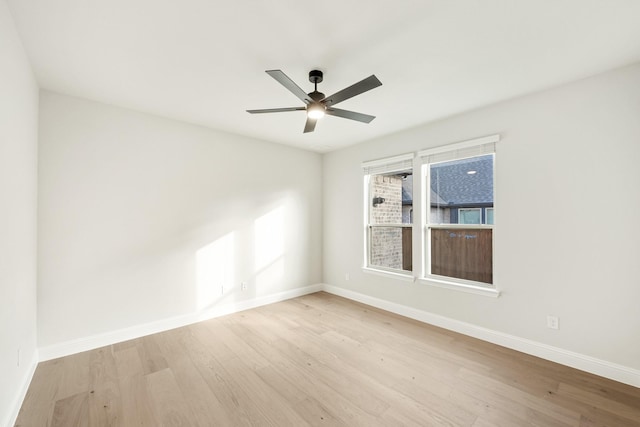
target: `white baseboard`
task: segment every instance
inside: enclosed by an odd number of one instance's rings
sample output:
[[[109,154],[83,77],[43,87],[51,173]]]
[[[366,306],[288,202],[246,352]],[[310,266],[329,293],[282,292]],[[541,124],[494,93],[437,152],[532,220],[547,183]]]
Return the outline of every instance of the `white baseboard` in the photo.
[[[9,427],[14,426],[28,390],[30,384],[32,380],[39,361],[38,350],[36,349],[33,354],[29,363],[28,369],[12,403],[11,407],[11,411],[4,420],[0,420],[0,426],[5,425]]]
[[[640,370],[635,369],[548,345],[531,340],[507,334],[464,322],[363,294],[324,283],[322,289],[327,292],[423,322],[512,349],[607,378],[636,387],[640,387]]]
[[[322,284],[317,284],[238,302],[221,305],[202,312],[191,313],[131,327],[69,341],[39,348],[39,361],[44,361],[77,353],[160,332],[184,326],[205,320],[277,302],[320,291],[324,288]]]
[[[635,369],[512,335],[507,334],[381,299],[327,284],[316,284],[300,288],[230,304],[226,304],[206,311],[184,315],[61,343],[38,349],[39,361],[48,360],[172,329],[205,320],[285,300],[320,291],[324,291],[407,317],[522,352],[640,388],[640,371]],[[34,361],[31,371],[19,401],[20,404],[24,397],[37,363]],[[18,404],[15,416],[20,407]]]

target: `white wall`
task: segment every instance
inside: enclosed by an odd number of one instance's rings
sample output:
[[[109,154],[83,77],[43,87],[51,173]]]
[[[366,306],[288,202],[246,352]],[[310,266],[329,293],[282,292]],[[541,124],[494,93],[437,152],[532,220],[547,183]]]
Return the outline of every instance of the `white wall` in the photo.
[[[640,299],[640,166],[640,64],[528,96],[327,154],[323,162],[324,220],[323,269],[325,282],[343,289],[551,346],[636,370],[640,369],[640,318],[638,306]],[[363,192],[361,162],[496,133],[503,135],[497,149],[496,174],[495,282],[503,294],[497,299],[362,273],[363,247],[362,204]],[[546,328],[548,314],[559,316],[560,330]]]
[[[12,422],[32,374],[37,359],[36,348],[36,234],[38,89],[25,53],[15,29],[11,15],[5,2],[0,0],[0,426],[8,425]],[[18,353],[20,349],[20,366],[18,366]]]
[[[39,345],[44,348],[192,313],[212,311],[218,306],[259,298],[321,282],[321,160],[319,154],[268,143],[101,104],[43,91],[40,108],[39,185],[39,291],[38,322]],[[239,290],[242,281],[247,282],[247,291]]]

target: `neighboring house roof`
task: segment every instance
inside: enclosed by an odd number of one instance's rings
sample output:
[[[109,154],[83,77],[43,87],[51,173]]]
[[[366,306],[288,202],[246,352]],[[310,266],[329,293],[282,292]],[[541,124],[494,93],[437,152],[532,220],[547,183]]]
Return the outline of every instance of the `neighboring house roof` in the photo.
[[[430,195],[431,205],[463,206],[482,205],[493,205],[493,161],[490,155],[461,160],[434,164],[431,167],[431,191]],[[413,183],[412,178],[402,181],[402,205],[412,205]],[[476,171],[469,175],[468,171]]]
[[[413,191],[413,180],[408,180],[405,182],[403,182],[402,193],[402,204],[406,206],[407,205],[412,205],[413,203],[412,197]],[[432,190],[430,195],[432,204],[447,204],[447,202],[441,198]]]
[[[430,195],[431,205],[446,205],[449,203],[443,199],[436,193],[431,188]]]
[[[492,155],[431,165],[431,186],[432,196],[431,205],[444,204],[455,206],[493,204],[493,166]],[[476,171],[469,175],[468,171]],[[434,192],[437,197],[433,198]]]

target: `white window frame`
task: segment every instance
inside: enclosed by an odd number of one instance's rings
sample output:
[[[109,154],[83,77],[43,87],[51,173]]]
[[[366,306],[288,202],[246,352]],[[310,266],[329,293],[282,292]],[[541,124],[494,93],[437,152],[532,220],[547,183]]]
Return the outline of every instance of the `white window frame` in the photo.
[[[421,151],[417,154],[422,164],[420,174],[422,189],[420,196],[422,205],[421,226],[422,230],[421,261],[421,274],[419,278],[419,282],[427,285],[473,293],[488,296],[496,297],[500,294],[495,282],[495,276],[492,284],[432,274],[430,272],[431,248],[431,241],[430,230],[436,228],[495,229],[495,225],[487,224],[433,224],[429,223],[431,202],[429,168],[431,164],[474,157],[486,154],[496,154],[496,144],[500,139],[500,135],[491,135],[489,136],[437,147]],[[493,257],[493,268],[495,273],[495,244],[492,243]],[[494,168],[494,201],[495,199],[495,166]],[[495,231],[493,235],[495,243]]]
[[[370,222],[372,205],[371,180],[371,176],[404,171],[411,170],[413,179],[415,175],[413,174],[414,168],[414,153],[410,153],[397,156],[364,162],[362,164],[364,176],[364,207],[363,211],[364,215],[363,221],[364,227],[364,251],[363,272],[382,275],[406,281],[415,281],[414,272],[400,269],[394,269],[370,264],[371,254],[371,231],[373,227],[411,228],[412,230],[415,225],[415,221],[410,224],[384,224],[372,225]],[[415,272],[415,265],[413,269]]]

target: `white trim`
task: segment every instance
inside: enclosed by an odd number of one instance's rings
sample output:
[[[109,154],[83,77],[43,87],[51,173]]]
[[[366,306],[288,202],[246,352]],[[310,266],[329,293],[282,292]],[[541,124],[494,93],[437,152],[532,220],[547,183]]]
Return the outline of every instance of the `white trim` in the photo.
[[[419,283],[430,286],[453,290],[496,298],[500,296],[500,291],[495,288],[486,286],[481,286],[470,283],[459,283],[447,280],[442,280],[427,276],[419,279]]]
[[[403,273],[393,271],[389,271],[377,268],[370,266],[362,267],[363,272],[368,274],[372,274],[381,276],[388,277],[399,280],[411,282],[415,282],[416,278],[410,273],[405,274]]]
[[[635,369],[545,344],[468,323],[374,297],[324,283],[323,290],[329,293],[340,296],[423,322],[450,330],[544,359],[627,384],[636,387],[640,387],[640,370]]]
[[[398,172],[402,172],[413,169],[414,157],[413,153],[381,159],[370,161],[362,162],[362,170],[365,175],[384,175]]]
[[[495,134],[493,135],[487,136],[473,139],[436,147],[419,151],[418,153],[418,157],[424,157],[436,154],[452,151],[458,150],[466,148],[473,147],[485,144],[494,143],[500,141],[500,134]]]
[[[381,166],[389,164],[404,162],[408,160],[413,160],[414,156],[414,153],[409,153],[390,157],[362,162],[362,168],[369,168]]]
[[[488,230],[494,230],[494,224],[470,224],[448,223],[433,223],[428,225],[427,223],[426,228],[441,229],[462,229],[483,230],[481,229]]]
[[[44,361],[77,353],[160,332],[184,326],[205,320],[238,312],[320,291],[323,289],[321,283],[277,293],[239,302],[221,305],[205,311],[187,314],[139,325],[60,343],[44,347],[39,349],[39,360]]]
[[[38,364],[38,350],[36,349],[33,354],[26,374],[10,408],[12,408],[5,419],[6,420],[0,420],[0,425],[13,426],[16,421],[32,380]],[[6,422],[2,425],[2,421]]]
[[[363,226],[364,224],[363,233],[363,253],[364,257],[363,261],[363,265],[367,265],[369,261],[370,257],[370,249],[369,240],[370,242],[369,227],[370,207],[368,202],[370,195],[370,175],[364,175],[363,200]]]

